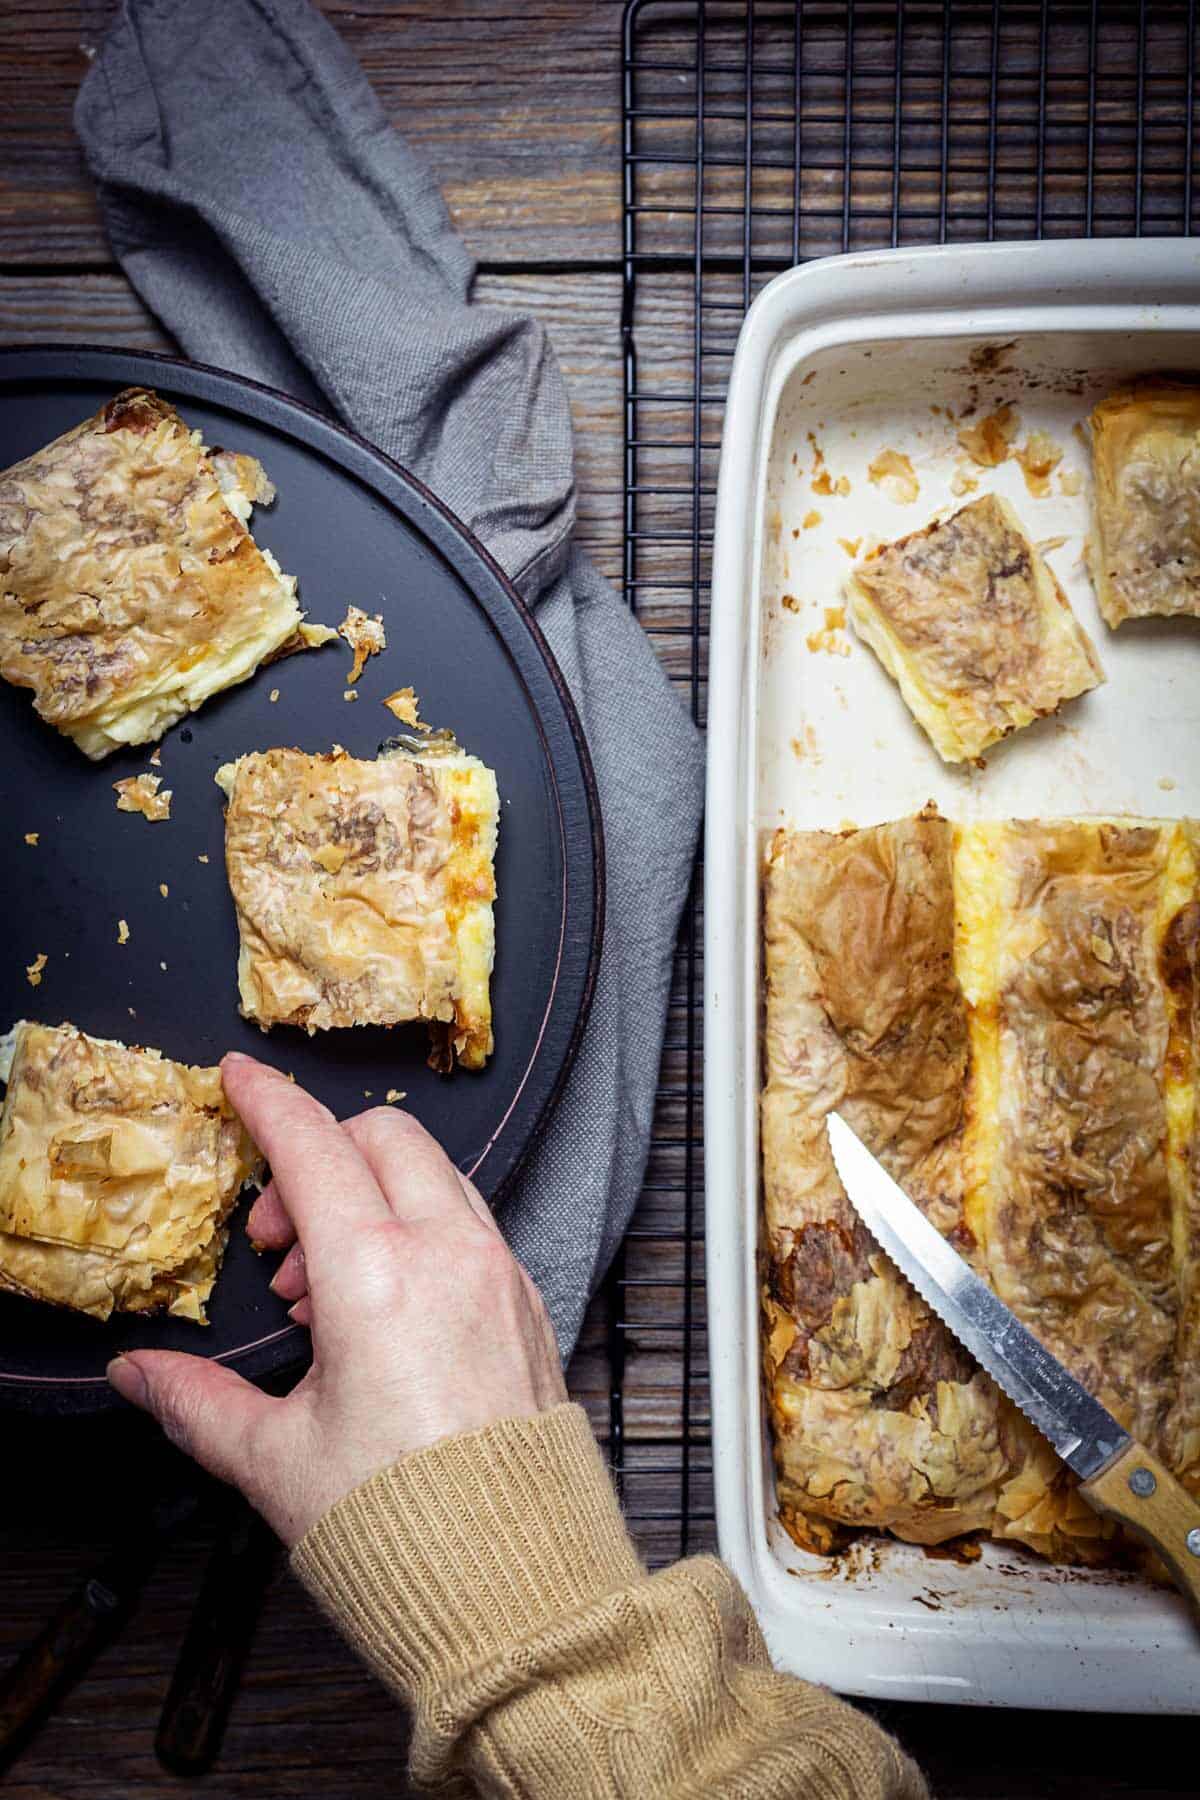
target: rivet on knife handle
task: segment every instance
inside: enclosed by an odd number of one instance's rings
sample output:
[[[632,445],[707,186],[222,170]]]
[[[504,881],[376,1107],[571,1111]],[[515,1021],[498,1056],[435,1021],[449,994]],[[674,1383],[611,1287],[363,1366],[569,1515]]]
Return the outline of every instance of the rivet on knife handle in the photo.
[[[1200,1616],[1200,1504],[1188,1494],[1175,1477],[1140,1444],[1135,1441],[1090,1479],[1081,1484],[1081,1493],[1096,1509],[1114,1517],[1159,1553],[1180,1589]]]

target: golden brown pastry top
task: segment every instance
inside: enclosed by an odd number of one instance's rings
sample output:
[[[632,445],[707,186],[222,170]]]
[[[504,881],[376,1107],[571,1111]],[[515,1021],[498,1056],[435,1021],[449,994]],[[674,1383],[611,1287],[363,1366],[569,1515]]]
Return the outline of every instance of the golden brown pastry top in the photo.
[[[466,1065],[479,1067],[492,1047],[488,980],[492,961],[493,864],[498,808],[494,777],[479,761],[458,753],[420,757],[398,754],[363,762],[340,752],[314,756],[282,748],[244,757],[217,774],[228,797],[226,859],[240,930],[239,983],[243,1012],[266,1026],[283,1022],[312,1030],[423,1019],[439,1024]]]
[[[960,827],[925,816],[853,832],[777,834],[766,867],[766,1083],[762,1105],[764,1204],[764,1352],[783,1520],[803,1543],[830,1548],[840,1525],[869,1525],[925,1542],[980,1528],[1062,1560],[1094,1560],[1108,1533],[1046,1445],[975,1367],[866,1237],[842,1190],[829,1155],[824,1119],[838,1107],[937,1225],[1045,1343],[1200,1492],[1200,1152],[1197,1148],[1197,947],[1200,940],[1200,836],[1190,822],[1110,820],[996,822]]]
[[[68,1024],[56,1028],[22,1021],[11,1033],[11,1061],[0,1127],[0,1287],[106,1318],[115,1305],[129,1311],[163,1306],[200,1322],[224,1246],[226,1219],[244,1182],[257,1175],[262,1163],[222,1090],[219,1068],[180,1065],[149,1051],[89,1037]]]
[[[1200,388],[1172,382],[1146,382],[1115,392],[1094,408],[1091,423],[1095,487],[1095,533],[1090,555],[1100,610],[1111,628],[1128,618],[1146,616],[1200,616]]]
[[[224,456],[215,463],[171,406],[146,389],[128,389],[88,420],[0,477],[0,674],[15,685],[32,689],[38,714],[76,739],[89,756],[100,757],[119,742],[146,742],[210,693],[246,675],[294,632],[299,622],[293,586],[260,552],[242,522],[252,499],[271,491],[254,458]]]
[[[1057,581],[1026,536],[1008,502],[987,494],[952,515],[877,551],[856,566],[848,592],[854,624],[900,685],[907,702],[946,760],[964,760],[1105,679],[1090,640],[1077,622]]]

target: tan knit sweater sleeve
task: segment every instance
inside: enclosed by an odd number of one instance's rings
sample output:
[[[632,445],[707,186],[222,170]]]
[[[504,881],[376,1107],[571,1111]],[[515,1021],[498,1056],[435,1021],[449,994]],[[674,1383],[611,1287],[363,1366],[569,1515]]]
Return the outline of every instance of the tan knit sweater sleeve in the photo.
[[[579,1800],[587,1796],[743,1796],[774,1800],[920,1800],[925,1784],[894,1742],[863,1716],[818,1687],[773,1672],[756,1622],[739,1586],[718,1560],[701,1556],[650,1576],[640,1566],[584,1412],[565,1404],[536,1418],[508,1420],[405,1458],[346,1496],[314,1526],[293,1552],[293,1568],[354,1648],[413,1713],[412,1772],[416,1783],[443,1792]]]

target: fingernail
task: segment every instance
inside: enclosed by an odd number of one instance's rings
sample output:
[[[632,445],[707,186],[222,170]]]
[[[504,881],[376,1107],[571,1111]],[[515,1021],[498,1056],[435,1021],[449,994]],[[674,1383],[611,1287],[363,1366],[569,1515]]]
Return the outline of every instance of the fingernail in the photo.
[[[222,1058],[222,1063],[231,1063],[238,1064],[250,1062],[252,1059],[244,1053],[233,1051],[227,1051]]]
[[[122,1398],[134,1405],[144,1409],[148,1406],[149,1400],[148,1388],[144,1376],[138,1366],[122,1355],[108,1363],[106,1372],[109,1382]]]
[[[290,1259],[293,1267],[297,1269],[303,1269],[305,1261],[303,1250],[297,1247]],[[285,1259],[285,1263],[277,1270],[269,1285],[271,1291],[278,1294],[277,1283],[284,1271],[287,1259]]]

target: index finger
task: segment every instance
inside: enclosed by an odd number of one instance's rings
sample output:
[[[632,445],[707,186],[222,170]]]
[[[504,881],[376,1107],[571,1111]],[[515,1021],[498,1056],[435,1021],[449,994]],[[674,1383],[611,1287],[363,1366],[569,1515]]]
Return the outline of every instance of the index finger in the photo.
[[[222,1080],[228,1098],[271,1167],[273,1185],[291,1217],[307,1255],[317,1257],[344,1241],[346,1229],[389,1215],[388,1204],[368,1164],[327,1108],[287,1077],[245,1055],[230,1052],[222,1061]]]

